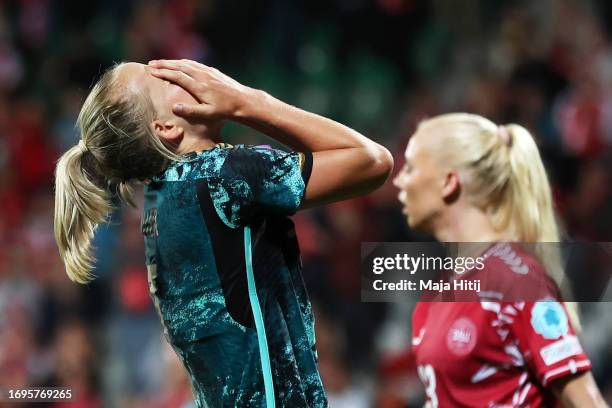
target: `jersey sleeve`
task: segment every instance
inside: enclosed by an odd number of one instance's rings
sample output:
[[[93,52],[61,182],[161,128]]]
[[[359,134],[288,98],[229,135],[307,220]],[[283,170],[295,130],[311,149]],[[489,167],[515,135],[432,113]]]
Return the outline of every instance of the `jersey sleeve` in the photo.
[[[302,203],[312,167],[312,153],[288,152],[267,147],[262,147],[239,145],[227,149],[224,160],[209,181],[211,196],[216,209],[225,224],[233,228],[247,224],[258,216],[273,215],[290,215],[296,212]]]
[[[430,306],[428,302],[417,302],[412,317],[412,327],[411,325],[412,339],[411,344],[413,352],[416,352],[422,341],[425,334],[425,325]]]
[[[551,297],[536,301],[517,303],[518,315],[513,324],[512,329],[518,341],[518,346],[525,358],[525,362],[536,375],[541,384],[548,386],[552,380],[591,369],[591,363],[583,349],[569,318],[565,305]]]

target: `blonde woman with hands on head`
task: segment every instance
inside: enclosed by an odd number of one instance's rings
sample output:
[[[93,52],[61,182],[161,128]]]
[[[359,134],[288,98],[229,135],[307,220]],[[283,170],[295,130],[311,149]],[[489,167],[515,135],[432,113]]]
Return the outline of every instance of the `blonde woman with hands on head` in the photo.
[[[188,60],[152,62],[148,65],[127,62],[111,68],[99,79],[83,105],[78,120],[82,140],[59,159],[56,172],[55,236],[70,279],[83,284],[91,280],[94,262],[90,246],[97,225],[107,221],[114,193],[129,201],[131,184],[145,182],[142,229],[151,296],[160,315],[166,338],[178,354],[191,379],[196,407],[326,407],[327,401],[317,367],[313,315],[302,277],[299,250],[293,222],[287,217],[301,209],[366,194],[384,183],[394,165],[389,151],[350,128],[284,103],[263,92],[243,85],[214,69]],[[234,121],[260,131],[289,147],[291,151],[244,145],[230,146],[221,143],[220,131],[225,121]]]

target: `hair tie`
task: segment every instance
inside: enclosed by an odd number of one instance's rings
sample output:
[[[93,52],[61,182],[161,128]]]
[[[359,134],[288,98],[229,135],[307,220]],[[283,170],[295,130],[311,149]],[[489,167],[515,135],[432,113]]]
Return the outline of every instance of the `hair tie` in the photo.
[[[498,128],[498,135],[502,140],[505,145],[510,146],[512,141],[511,139],[511,135],[508,128],[506,126],[500,125]]]
[[[88,152],[88,149],[83,139],[80,139],[78,143],[79,148],[81,149],[82,153],[84,153]]]
[[[86,145],[84,141],[80,139],[77,145],[81,151],[82,155],[81,162],[81,169],[88,174],[91,182],[97,186],[101,188],[106,190],[110,190],[110,182],[108,178],[100,171],[100,164],[98,160],[89,149]]]

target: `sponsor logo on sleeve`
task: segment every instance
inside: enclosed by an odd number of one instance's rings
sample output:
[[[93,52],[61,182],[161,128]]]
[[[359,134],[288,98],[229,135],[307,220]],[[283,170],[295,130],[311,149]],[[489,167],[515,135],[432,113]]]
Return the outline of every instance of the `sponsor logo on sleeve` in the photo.
[[[547,346],[542,348],[540,352],[541,357],[546,365],[551,365],[570,357],[582,353],[582,348],[577,337],[570,335]]]

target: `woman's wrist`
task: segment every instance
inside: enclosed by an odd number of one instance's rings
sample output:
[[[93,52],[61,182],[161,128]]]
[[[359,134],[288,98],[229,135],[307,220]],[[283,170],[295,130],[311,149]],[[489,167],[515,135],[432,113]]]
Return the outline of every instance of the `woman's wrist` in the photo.
[[[241,94],[241,99],[233,115],[232,120],[244,123],[250,120],[258,120],[261,116],[262,112],[266,110],[265,106],[268,104],[268,99],[272,97],[264,91],[253,88],[246,87],[245,91]]]

